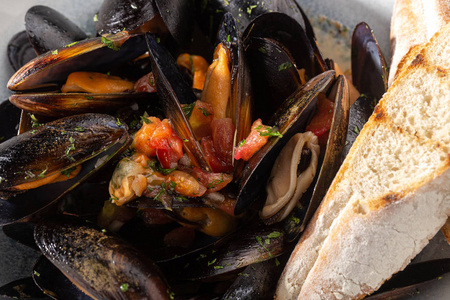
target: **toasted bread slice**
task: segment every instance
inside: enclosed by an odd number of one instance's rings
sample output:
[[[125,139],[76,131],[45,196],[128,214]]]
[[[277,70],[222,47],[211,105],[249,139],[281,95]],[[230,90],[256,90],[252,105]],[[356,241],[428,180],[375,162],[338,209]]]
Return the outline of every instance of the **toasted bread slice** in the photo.
[[[450,21],[450,1],[446,0],[396,0],[393,10],[393,15],[391,23],[391,64],[389,76],[389,86],[393,83],[394,79],[400,74],[403,67],[408,66],[412,59],[418,54],[421,49],[430,39],[433,35]]]
[[[444,224],[450,214],[450,64],[442,56],[450,54],[450,25],[446,25],[412,61],[411,65],[402,72],[377,106],[374,113],[360,133],[329,189],[323,201],[304,233],[291,256],[278,284],[276,299],[338,299],[361,298],[377,289],[396,272],[403,269],[422,249]]]

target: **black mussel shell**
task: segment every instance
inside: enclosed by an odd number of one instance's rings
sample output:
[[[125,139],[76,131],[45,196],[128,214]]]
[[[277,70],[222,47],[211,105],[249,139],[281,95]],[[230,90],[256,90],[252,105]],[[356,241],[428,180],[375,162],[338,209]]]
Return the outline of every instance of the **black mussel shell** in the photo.
[[[25,26],[30,42],[38,55],[54,49],[60,48],[71,43],[85,39],[88,37],[80,28],[61,13],[49,7],[41,5],[30,7],[25,16]]]
[[[127,135],[127,128],[111,116],[98,114],[85,114],[56,120],[41,126],[32,131],[12,138],[0,145],[0,179],[0,191],[7,191],[20,184],[31,182],[44,177],[73,167],[103,151]]]
[[[343,75],[341,75],[337,78],[330,95],[327,96],[334,100],[333,120],[331,125],[324,155],[317,178],[317,181],[313,181],[312,187],[314,187],[311,199],[308,201],[306,214],[300,227],[300,231],[303,231],[306,225],[309,221],[320,204],[342,163],[341,154],[346,143],[347,132],[349,121],[349,112],[350,100],[349,89],[347,81]],[[306,197],[309,197],[308,193],[306,193]]]
[[[379,100],[388,88],[388,68],[386,62],[372,30],[366,23],[362,22],[355,27],[352,38],[352,49],[351,59],[353,83],[360,93],[369,94],[369,97],[374,97]]]
[[[184,80],[183,76],[174,59],[170,54],[158,41],[154,36],[146,33],[146,37],[154,76],[157,88],[157,92],[166,114],[166,117],[170,119],[174,128],[178,134],[184,141],[184,148],[191,158],[194,164],[205,170],[211,170],[211,169],[200,145],[195,137],[194,133],[182,109],[181,104],[190,104],[197,100],[190,85]]]
[[[273,299],[274,292],[279,278],[283,270],[289,256],[285,254],[276,259],[272,259],[250,265],[239,273],[236,279],[223,296],[222,299],[237,300],[266,300]]]
[[[1,287],[0,288],[0,296],[15,299],[48,299],[48,296],[41,291],[36,285],[32,277],[28,277],[19,279],[9,283]]]
[[[36,262],[33,268],[33,278],[35,286],[39,289],[41,293],[49,296],[54,299],[86,300],[90,300],[93,299],[78,289],[67,277],[44,256],[41,256]]]
[[[131,31],[141,26],[145,23],[155,18],[158,13],[154,1],[140,0],[136,0],[132,2],[125,0],[105,0],[100,7],[98,12],[96,15],[96,19],[95,24],[97,33],[101,35],[111,33],[116,33],[122,31],[122,30]]]
[[[130,244],[110,233],[103,231],[92,223],[76,217],[66,216],[55,216],[37,224],[35,231],[36,242],[45,256],[62,272],[83,291],[94,298],[107,299],[120,299],[124,298],[137,299],[169,299],[170,291],[160,271],[147,255],[140,252]]]
[[[19,69],[25,64],[36,57],[36,53],[29,41],[26,31],[21,31],[13,36],[10,40],[7,47],[7,54],[9,62],[14,71],[16,71]]]
[[[80,93],[17,93],[10,96],[9,101],[19,108],[31,113],[49,117],[63,117],[73,115],[93,112],[114,113],[121,108],[129,106],[139,101],[147,101],[156,103],[156,95],[149,93],[120,93],[102,94]]]
[[[3,101],[0,105],[0,143],[4,142],[17,134],[17,124],[19,123],[21,112],[18,108],[13,105],[8,101]]]
[[[18,223],[14,223],[7,225],[2,226],[2,230],[5,235],[21,244],[25,245],[33,249],[38,250],[34,240],[34,234],[33,236],[35,224],[26,222],[20,222]]]
[[[232,234],[222,238],[209,246],[193,252],[165,261],[158,262],[162,269],[169,278],[180,280],[199,280],[212,281],[223,280],[224,276],[242,269],[247,266],[255,263],[275,258],[285,252],[289,248],[284,239],[284,234],[280,226],[276,224],[268,226],[258,222],[239,230]]]
[[[105,72],[111,69],[111,65],[118,65],[131,60],[143,54],[146,50],[145,38],[141,35],[133,35],[126,32],[118,32],[120,33],[93,38],[81,41],[68,46],[50,51],[43,54],[26,64],[11,77],[7,85],[10,90],[20,91],[45,87],[54,87],[65,82],[69,74],[76,71],[88,71]]]
[[[444,275],[450,273],[450,258],[446,258],[442,259],[439,259],[417,263],[410,264],[402,271],[394,275],[392,278],[382,285],[380,289],[366,299],[372,300],[379,299],[405,299],[420,294],[421,291],[431,287],[431,283],[437,280],[441,280]]]
[[[248,62],[252,82],[252,86],[257,87],[253,91],[253,115],[262,120],[263,124],[267,124],[273,114],[286,99],[300,87],[301,81],[296,67],[292,57],[283,46],[274,40],[267,38],[254,37],[247,40],[245,50],[245,55]]]
[[[327,70],[328,69],[315,41],[310,39],[304,27],[296,20],[283,13],[275,12],[271,12],[262,15],[253,20],[247,27],[243,34],[244,41],[249,38],[255,37],[268,38],[275,40],[281,44],[292,56],[293,60],[296,64],[297,69],[305,69],[307,78],[309,79]]]
[[[327,71],[315,77],[301,87],[289,97],[283,103],[271,119],[268,125],[276,127],[283,137],[272,137],[259,151],[254,154],[246,164],[241,177],[237,179],[239,183],[239,193],[234,213],[238,215],[245,211],[255,200],[260,199],[261,194],[264,190],[264,186],[269,177],[272,166],[281,149],[295,133],[303,132],[316,106],[317,95],[327,87],[334,78],[335,71]]]
[[[1,183],[3,198],[0,202],[0,225],[8,224],[29,217],[47,207],[67,193],[96,172],[117,155],[123,152],[131,142],[125,125],[119,124],[117,118],[98,114],[87,114],[70,117],[55,121],[35,130],[37,137],[45,137],[45,139],[36,138],[32,131],[11,139],[0,145],[3,158],[0,168],[2,178],[6,178]],[[40,179],[39,175],[44,175],[57,165],[58,160],[60,164],[60,171],[84,162],[78,175],[68,180],[45,185],[17,194],[13,187],[20,182],[28,182],[33,180]],[[69,122],[78,119],[82,122]],[[56,142],[56,146],[51,144],[52,140]],[[84,150],[81,145],[87,145]],[[33,173],[35,178],[31,178]]]
[[[215,0],[209,1],[195,0],[195,6],[201,28],[211,37],[211,41],[215,39],[216,33],[220,25],[223,15],[228,12],[232,14],[238,26],[238,31],[242,33],[244,30],[253,19],[265,13],[275,11],[283,13],[295,19],[301,26],[305,28],[305,23],[301,9],[295,1],[286,0],[272,1],[241,0],[229,1],[225,1]]]

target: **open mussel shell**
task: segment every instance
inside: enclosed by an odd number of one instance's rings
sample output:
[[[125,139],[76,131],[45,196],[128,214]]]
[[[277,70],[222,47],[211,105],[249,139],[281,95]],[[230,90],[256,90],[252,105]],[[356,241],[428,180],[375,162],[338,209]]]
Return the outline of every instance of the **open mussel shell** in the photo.
[[[119,93],[103,94],[81,93],[18,93],[10,96],[9,101],[19,108],[29,112],[43,116],[54,117],[62,117],[71,115],[95,112],[115,112],[121,108],[129,106],[138,101],[156,101],[155,95],[148,93]]]
[[[197,100],[195,95],[192,89],[184,79],[180,70],[177,66],[174,59],[167,50],[158,42],[157,38],[149,34],[145,34],[152,64],[152,68],[157,88],[157,92],[163,107],[166,114],[166,118],[170,119],[175,130],[184,141],[184,148],[190,157],[193,163],[205,170],[211,170],[200,145],[195,137],[194,133],[182,109],[181,104],[190,104]]]
[[[267,38],[254,37],[247,40],[245,49],[245,53],[251,73],[252,85],[256,87],[253,92],[254,99],[254,115],[261,119],[264,124],[268,122],[272,116],[274,111],[278,109],[281,104],[286,99],[300,87],[301,81],[299,75],[292,57],[283,46],[274,40]]]
[[[305,227],[307,223],[311,218],[320,204],[342,163],[341,154],[346,143],[347,131],[349,120],[349,110],[350,104],[349,89],[347,81],[343,75],[340,75],[334,84],[329,97],[334,100],[333,120],[330,128],[329,135],[323,159],[320,165],[320,170],[312,184],[312,195],[308,192],[303,196],[310,199],[307,203],[307,209],[304,216],[301,220],[300,224],[289,218],[287,220],[285,229],[287,234],[287,240],[291,241],[295,240]]]
[[[25,16],[25,26],[30,43],[38,54],[44,53],[50,50],[56,49],[68,44],[85,39],[88,37],[80,28],[61,13],[49,7],[41,5],[30,7]]]
[[[260,15],[274,11],[283,13],[293,18],[305,28],[305,21],[301,9],[295,1],[286,0],[272,1],[243,0],[227,1],[216,0],[206,1],[196,0],[195,3],[198,16],[202,30],[212,38],[210,39],[215,39],[215,35],[220,25],[223,15],[228,12],[232,14],[238,26],[238,31],[242,33],[251,21]]]
[[[0,144],[0,150],[1,164],[0,168],[2,181],[0,185],[3,195],[0,204],[0,225],[8,224],[23,219],[36,213],[51,204],[85,180],[104,165],[117,154],[123,152],[128,146],[130,142],[126,126],[119,123],[114,117],[98,114],[84,114],[58,120],[39,127],[34,133],[31,131],[10,139],[4,143]],[[26,191],[19,191],[14,187],[22,183],[28,183],[54,173],[69,169],[82,163],[80,174],[68,180],[45,185]]]
[[[21,91],[46,87],[55,87],[65,82],[69,74],[76,71],[95,71],[100,72],[110,70],[112,65],[119,65],[122,63],[127,62],[137,57],[146,51],[146,46],[143,36],[139,35],[133,35],[126,32],[120,32],[118,33],[94,38],[81,41],[74,44],[47,52],[39,56],[26,64],[11,77],[7,85],[10,90],[17,91]]]
[[[352,74],[353,83],[360,93],[368,94],[372,97],[380,99],[387,89],[388,85],[388,67],[374,34],[370,27],[366,23],[362,22],[355,27],[352,38],[351,56]]]
[[[170,299],[169,295],[170,291],[160,271],[147,255],[140,252],[130,244],[116,236],[102,230],[92,223],[76,217],[68,216],[55,216],[37,224],[35,231],[36,242],[44,255],[79,288],[92,298],[100,299]]]
[[[299,132],[303,132],[316,107],[317,95],[327,87],[334,78],[335,71],[326,71],[312,79],[302,86],[287,99],[283,103],[274,115],[268,125],[276,127],[283,137],[272,137],[259,151],[254,154],[246,164],[241,176],[238,180],[239,184],[239,193],[234,213],[238,215],[245,211],[253,202],[259,198],[270,175],[270,171],[277,156],[282,148],[289,140],[293,135]]]
[[[124,0],[105,0],[100,7],[96,17],[95,25],[97,33],[101,35],[111,33],[116,33],[123,30],[130,31],[134,30],[155,18],[157,17],[158,12],[156,7],[154,1],[139,0],[131,2]]]
[[[329,69],[328,68],[314,40],[311,40],[304,28],[298,21],[285,14],[277,12],[271,12],[262,15],[253,20],[247,27],[243,34],[244,41],[253,37],[268,38],[275,40],[287,50],[291,55],[296,65],[297,69],[305,69],[307,78],[309,79]]]
[[[257,222],[221,239],[206,247],[179,257],[164,261],[158,262],[162,269],[169,277],[178,280],[196,280],[213,281],[222,280],[225,275],[232,273],[252,264],[274,258],[287,251],[288,247],[284,239],[284,233],[279,225],[266,226],[259,222]]]

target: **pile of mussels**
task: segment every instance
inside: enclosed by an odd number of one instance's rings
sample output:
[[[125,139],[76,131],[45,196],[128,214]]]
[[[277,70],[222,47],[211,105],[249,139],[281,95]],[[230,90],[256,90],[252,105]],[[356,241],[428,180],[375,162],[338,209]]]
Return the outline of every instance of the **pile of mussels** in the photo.
[[[33,277],[10,283],[0,289],[1,295],[21,298],[94,299],[270,299],[281,271],[306,224],[318,206],[354,139],[386,89],[386,65],[370,28],[364,22],[355,28],[352,43],[352,65],[353,83],[362,95],[356,101],[352,98],[347,78],[338,72],[333,61],[322,57],[310,23],[296,1],[140,1],[106,0],[94,17],[98,36],[90,38],[68,19],[51,8],[40,6],[31,7],[25,16],[26,31],[18,33],[8,44],[8,58],[16,72],[7,84],[14,94],[0,106],[1,135],[5,140],[0,145],[0,221],[6,234],[42,252],[43,256],[35,264]],[[225,197],[232,200],[233,229],[217,236],[204,234],[204,224],[183,218],[182,209],[204,207],[216,209],[211,194],[204,197],[180,197],[171,189],[162,204],[156,197],[140,196],[120,207],[112,204],[108,190],[112,175],[122,157],[128,157],[134,133],[142,126],[148,115],[167,118],[180,138],[189,163],[207,173],[211,173],[211,166],[188,120],[185,108],[202,97],[202,91],[191,87],[192,71],[179,69],[174,58],[185,52],[201,55],[211,62],[215,47],[225,48],[230,77],[227,88],[226,117],[231,118],[235,129],[233,147],[248,136],[252,121],[258,118],[279,132],[245,162],[232,159],[232,179],[222,194],[214,194],[217,202]],[[321,146],[311,184],[294,201],[290,198],[266,208],[266,187],[275,161],[292,137],[303,131],[316,113],[319,94],[324,95],[334,103],[328,137]],[[69,74],[80,71],[107,73],[134,81],[144,78],[154,89],[129,88],[109,93],[60,91]],[[415,282],[399,279],[390,283],[379,296],[409,294],[420,282],[439,276],[431,264],[412,271],[422,275]],[[198,230],[188,246],[171,242],[167,235],[180,227]],[[290,172],[299,175],[304,169],[299,157]],[[152,218],[169,219],[173,222],[150,222]],[[391,288],[403,285],[400,293]],[[19,124],[18,136],[15,128]]]

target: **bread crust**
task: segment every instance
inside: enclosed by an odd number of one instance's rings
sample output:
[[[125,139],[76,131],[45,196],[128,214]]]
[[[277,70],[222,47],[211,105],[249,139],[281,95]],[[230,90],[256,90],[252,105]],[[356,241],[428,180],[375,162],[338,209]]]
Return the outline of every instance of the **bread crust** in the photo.
[[[394,5],[391,23],[391,63],[389,75],[389,87],[400,73],[402,68],[408,65],[412,58],[419,52],[423,45],[429,41],[432,36],[450,21],[450,0],[396,0]]]
[[[450,159],[448,136],[429,134],[429,129],[410,122],[410,118],[429,113],[426,109],[419,111],[402,111],[396,107],[394,101],[399,101],[399,107],[409,101],[403,93],[408,89],[407,97],[424,99],[424,103],[411,102],[407,105],[429,106],[435,96],[428,92],[441,88],[447,91],[450,84],[450,70],[433,64],[434,58],[430,55],[444,43],[444,48],[450,50],[450,43],[446,44],[450,31],[450,24],[442,29],[441,36],[436,37],[413,58],[410,64],[396,80],[380,102],[357,138],[331,185],[325,197],[294,250],[280,279],[275,295],[275,299],[357,299],[373,292],[395,273],[403,269],[423,248],[445,223],[450,213]],[[439,119],[430,125],[443,132],[450,132],[450,123],[445,118],[442,124]],[[368,179],[360,176],[360,168],[368,167],[367,174],[377,176],[375,182],[360,182]],[[446,114],[450,105],[450,97],[445,96],[441,113]],[[418,170],[410,170],[409,161],[413,161]],[[427,77],[425,83],[417,81],[415,77]],[[398,118],[395,114],[402,115],[404,120]],[[406,174],[406,179],[400,180]]]

